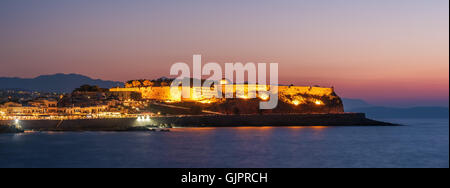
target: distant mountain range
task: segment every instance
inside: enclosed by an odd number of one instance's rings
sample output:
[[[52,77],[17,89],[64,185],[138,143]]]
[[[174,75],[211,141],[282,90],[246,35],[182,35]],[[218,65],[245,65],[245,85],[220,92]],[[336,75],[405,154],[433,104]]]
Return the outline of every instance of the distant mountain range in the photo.
[[[81,75],[77,74],[56,74],[52,75],[44,75],[29,79],[27,78],[16,78],[0,77],[0,89],[19,89],[32,91],[51,92],[62,92],[67,93],[71,92],[76,88],[82,85],[87,84],[92,85],[96,85],[102,88],[109,88],[119,86],[123,86],[123,82],[110,81],[106,81],[98,79],[93,79],[86,76]]]
[[[371,107],[374,105],[369,104],[363,100],[360,99],[356,99],[342,98],[344,105],[344,110],[346,111],[350,111],[354,109],[359,108]]]
[[[376,106],[369,104],[363,100],[357,99],[349,99],[343,98],[344,108],[346,112],[361,112],[366,113],[367,117],[372,118],[449,118],[449,108],[447,107],[430,106],[426,107],[420,107],[402,108],[390,107]]]

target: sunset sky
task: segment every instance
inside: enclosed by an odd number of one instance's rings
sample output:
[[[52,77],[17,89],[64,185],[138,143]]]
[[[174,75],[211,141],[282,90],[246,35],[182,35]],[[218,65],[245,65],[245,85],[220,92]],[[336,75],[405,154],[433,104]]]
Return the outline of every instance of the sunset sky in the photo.
[[[156,78],[169,75],[170,66],[176,62],[192,63],[192,54],[202,54],[206,62],[274,62],[279,63],[279,81],[284,84],[334,86],[341,97],[363,99],[373,104],[395,106],[436,105],[448,106],[449,92],[449,0],[235,0],[218,1],[212,0],[94,0],[1,0],[0,5],[0,77],[22,77],[29,78],[44,74],[65,73],[76,73],[100,79],[123,81],[142,78]]]

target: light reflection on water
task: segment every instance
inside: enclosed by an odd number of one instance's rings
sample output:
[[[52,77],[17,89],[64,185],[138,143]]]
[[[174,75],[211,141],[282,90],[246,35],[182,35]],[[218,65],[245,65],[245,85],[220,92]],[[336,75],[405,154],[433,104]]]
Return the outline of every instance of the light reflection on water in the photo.
[[[449,163],[448,119],[442,120],[392,120],[409,126],[391,127],[251,127],[227,128],[176,128],[169,132],[30,132],[18,134],[8,134],[0,135],[0,167],[183,167],[318,167],[448,167]]]

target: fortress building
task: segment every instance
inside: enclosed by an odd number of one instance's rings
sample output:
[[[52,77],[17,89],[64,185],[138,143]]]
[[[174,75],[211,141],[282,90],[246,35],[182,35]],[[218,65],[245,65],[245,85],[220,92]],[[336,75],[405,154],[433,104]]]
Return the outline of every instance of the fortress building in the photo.
[[[170,83],[157,84],[147,81],[141,81],[138,83],[135,81],[129,81],[134,85],[129,84],[124,88],[111,88],[110,92],[118,96],[122,99],[128,99],[138,95],[141,99],[154,100],[169,103],[195,103],[204,104],[207,108],[211,108],[216,111],[227,113],[232,113],[232,111],[237,111],[245,113],[258,113],[258,102],[262,100],[264,101],[269,100],[269,96],[265,92],[269,91],[270,87],[276,86],[251,84],[230,84],[225,81],[220,81],[218,86],[211,86],[211,88],[193,87],[189,87],[190,95],[189,99],[181,96],[182,87],[171,91]],[[334,92],[334,88],[303,86],[277,86],[278,90],[279,106],[270,112],[289,113],[344,113],[342,101],[338,95]],[[225,99],[225,93],[232,93],[236,99]],[[249,96],[252,92],[256,93],[256,96]],[[216,95],[223,97],[210,97]]]

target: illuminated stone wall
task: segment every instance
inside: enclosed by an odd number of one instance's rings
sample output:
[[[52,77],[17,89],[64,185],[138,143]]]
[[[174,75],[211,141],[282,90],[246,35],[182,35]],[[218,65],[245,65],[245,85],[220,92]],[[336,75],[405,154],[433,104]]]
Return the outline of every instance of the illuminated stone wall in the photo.
[[[211,96],[216,94],[218,91],[212,88],[190,87],[190,93],[191,97],[181,99],[181,87],[175,92],[171,95],[170,86],[163,86],[161,87],[151,87],[129,88],[111,88],[110,91],[113,92],[133,92],[140,93],[143,99],[148,99],[166,101],[166,100],[181,101],[191,101],[202,100],[210,98],[204,96]],[[296,86],[278,86],[279,98],[286,102],[293,100],[298,99],[301,104],[304,99],[300,98],[306,95],[322,97],[327,96],[333,97],[334,93],[333,88],[314,87]],[[218,89],[221,93],[225,93],[225,91],[233,91],[235,98],[249,98],[249,91],[255,91],[255,93],[259,93],[256,91],[267,91],[270,86],[260,85],[222,85]]]
[[[220,85],[217,89],[213,88],[189,87],[191,98],[181,98],[181,92],[182,88],[180,87],[172,92],[169,86],[157,87],[125,88],[112,88],[110,92],[126,93],[133,92],[140,93],[143,99],[159,100],[170,103],[187,102],[199,102],[205,109],[226,114],[231,114],[235,113],[248,114],[260,113],[259,108],[259,101],[264,100],[269,100],[268,95],[264,93],[258,96],[258,92],[256,92],[256,97],[249,95],[249,91],[267,91],[274,86],[258,85]],[[270,113],[339,113],[344,112],[342,100],[335,93],[333,88],[296,86],[278,86],[279,100],[277,108],[265,112]],[[223,98],[225,91],[232,91],[235,98],[239,98],[241,100],[227,100],[208,97],[217,94]]]

